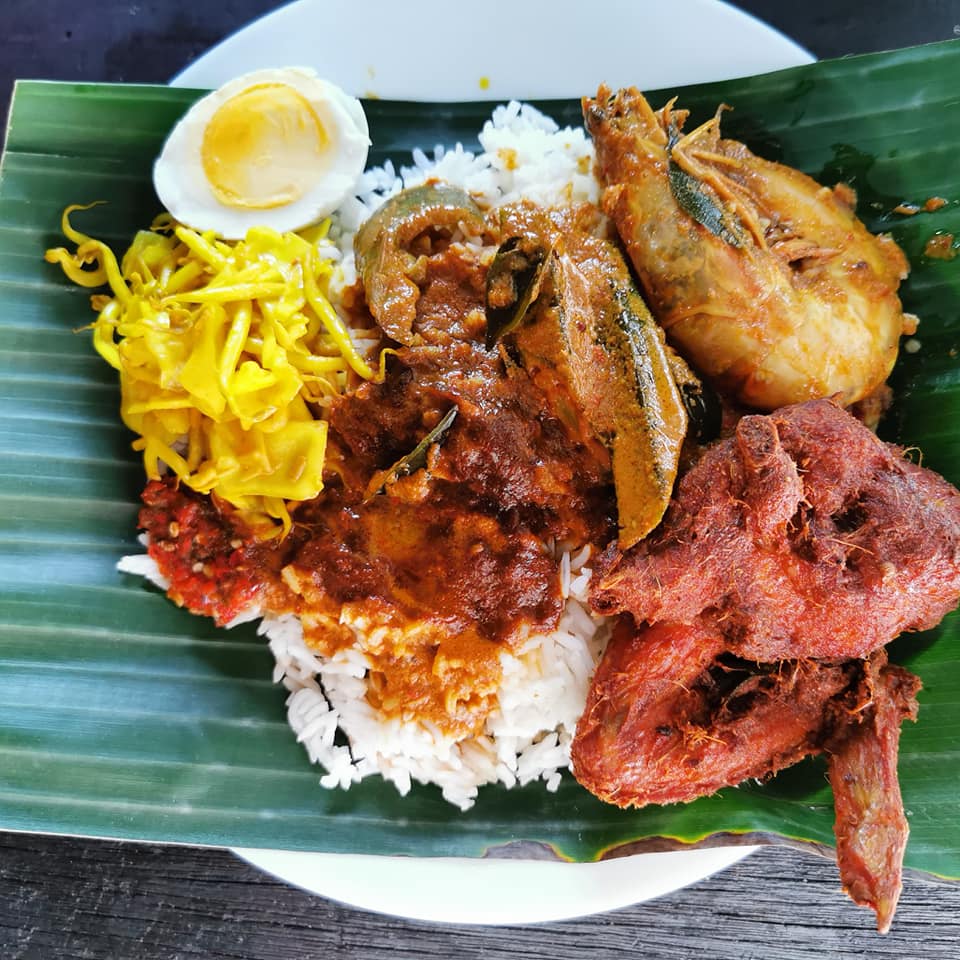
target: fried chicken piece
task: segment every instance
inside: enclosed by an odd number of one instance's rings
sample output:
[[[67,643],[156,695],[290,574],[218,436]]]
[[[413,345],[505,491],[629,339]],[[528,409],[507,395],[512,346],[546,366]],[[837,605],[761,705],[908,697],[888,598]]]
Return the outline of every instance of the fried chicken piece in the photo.
[[[834,797],[837,858],[844,889],[854,901],[876,911],[878,931],[885,933],[889,930],[902,887],[902,866],[909,830],[903,807],[897,773],[897,761],[901,724],[904,719],[916,720],[919,680],[913,674],[875,655],[870,660],[867,678],[871,696],[861,712],[862,722],[857,725],[847,724],[838,731],[837,742],[829,746],[829,775]]]
[[[888,665],[884,645],[902,631],[931,628],[960,601],[960,493],[939,476],[914,464],[831,401],[811,401],[764,416],[744,416],[733,437],[715,446],[686,475],[658,532],[623,555],[611,547],[596,575],[591,602],[600,613],[624,613],[593,680],[572,747],[573,773],[595,795],[622,806],[688,801],[750,778],[764,779],[807,755],[827,751],[836,800],[838,862],[844,887],[855,901],[875,909],[880,931],[888,930],[899,892],[907,828],[895,772],[900,722],[915,717],[919,680],[901,668]]]
[[[888,664],[884,648],[865,659],[832,664],[809,660],[763,665],[731,660],[722,634],[704,619],[690,625],[665,624],[637,629],[624,617],[618,624],[592,684],[572,748],[572,768],[579,782],[601,799],[622,807],[690,801],[751,779],[764,780],[807,756],[826,752],[835,801],[837,858],[843,888],[857,904],[873,908],[881,934],[889,929],[902,886],[902,865],[909,832],[897,778],[897,758],[901,720],[916,719],[919,678],[900,667]]]
[[[689,623],[708,610],[736,655],[763,662],[811,658],[838,661],[865,656],[904,631],[934,627],[960,600],[960,493],[938,475],[905,459],[899,449],[883,442],[831,401],[813,401],[784,408],[768,416],[752,415],[740,419],[733,437],[713,447],[680,483],[677,496],[657,533],[626,554],[609,550],[598,573],[591,602],[600,613],[630,612],[636,621]]]
[[[765,667],[735,662],[724,656],[728,643],[717,627],[702,618],[689,625],[665,624],[636,629],[626,617],[619,622],[593,681],[572,748],[573,772],[580,783],[603,800],[624,807],[689,801],[751,778],[762,779],[822,749],[825,704],[851,687],[860,668],[841,664],[822,666],[811,661],[791,661]]]

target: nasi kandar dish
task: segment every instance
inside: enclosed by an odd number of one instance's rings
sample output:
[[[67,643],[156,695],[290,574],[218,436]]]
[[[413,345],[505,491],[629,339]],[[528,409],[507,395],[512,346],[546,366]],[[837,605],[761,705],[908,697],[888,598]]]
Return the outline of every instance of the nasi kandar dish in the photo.
[[[555,790],[565,769],[601,800],[624,807],[683,802],[777,772],[811,754],[824,754],[835,799],[837,855],[844,889],[888,930],[897,902],[908,830],[896,774],[900,724],[917,718],[918,677],[887,660],[886,645],[903,632],[931,628],[960,602],[960,492],[873,432],[891,399],[887,382],[902,338],[917,328],[897,296],[909,264],[891,237],[871,235],[856,217],[854,192],[765,160],[721,134],[721,113],[693,130],[674,101],[656,111],[638,91],[601,89],[583,102],[584,129],[563,129],[527,105],[500,106],[480,134],[481,151],[415,151],[413,167],[365,169],[369,133],[360,103],[306,70],[244,76],[194,105],[173,132],[156,164],[155,183],[165,211],[118,261],[106,246],[76,229],[82,207],[64,213],[63,230],[75,248],[47,251],[75,282],[94,288],[93,346],[119,371],[122,414],[147,473],[140,520],[146,552],[120,564],[161,584],[173,601],[224,626],[257,618],[288,690],[289,721],[332,789],[378,773],[406,792],[412,780],[437,784],[447,799],[467,809],[483,784],[541,781]]]

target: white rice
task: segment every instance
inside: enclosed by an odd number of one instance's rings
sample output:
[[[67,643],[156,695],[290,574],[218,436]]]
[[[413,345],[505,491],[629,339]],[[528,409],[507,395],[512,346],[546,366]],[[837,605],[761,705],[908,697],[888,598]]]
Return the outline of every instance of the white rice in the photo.
[[[341,283],[348,286],[356,280],[352,248],[353,234],[384,201],[405,189],[438,179],[467,190],[482,207],[489,208],[525,198],[546,206],[588,201],[599,203],[600,187],[593,173],[594,148],[582,127],[560,129],[556,122],[530,105],[512,101],[496,108],[478,136],[482,150],[476,154],[457,144],[452,150],[436,145],[431,156],[419,149],[413,151],[413,165],[396,170],[391,162],[364,172],[355,197],[345,203],[334,217],[329,237],[336,248],[329,252],[342,263]]]
[[[381,775],[405,795],[414,781],[440,786],[444,799],[465,810],[472,806],[482,785],[498,782],[509,788],[542,779],[550,792],[558,789],[563,771],[569,768],[571,743],[593,672],[609,638],[609,622],[590,614],[585,597],[592,570],[585,565],[590,549],[586,548],[573,557],[564,552],[560,567],[568,571],[564,608],[556,631],[530,636],[516,653],[501,652],[502,678],[495,707],[488,716],[481,734],[458,740],[425,721],[407,721],[377,712],[366,699],[369,658],[360,648],[345,648],[326,659],[307,647],[299,618],[292,614],[274,615],[253,607],[233,620],[228,627],[260,618],[258,633],[266,637],[275,660],[273,680],[290,691],[286,701],[288,722],[313,763],[327,770],[319,782],[323,787],[346,789],[373,773]],[[122,557],[118,569],[147,579],[165,590],[170,586],[148,554]],[[347,743],[336,742],[339,729]]]
[[[287,701],[289,723],[312,760],[328,772],[320,781],[323,786],[345,788],[375,772],[391,782],[405,795],[414,781],[439,785],[446,800],[466,810],[474,802],[479,786],[499,781],[509,788],[542,778],[553,791],[560,785],[559,772],[569,766],[571,740],[585,700],[589,680],[607,639],[607,626],[588,615],[583,593],[568,596],[558,629],[550,634],[531,636],[516,654],[501,653],[503,676],[496,707],[490,714],[480,735],[458,740],[423,721],[407,721],[379,714],[366,699],[366,673],[370,664],[365,654],[357,649],[342,650],[330,658],[319,657],[305,645],[300,624],[296,616],[264,617],[258,632],[268,637],[276,665],[273,678],[291,691]],[[589,570],[581,567],[577,579],[582,588],[589,578]],[[334,742],[338,727],[344,733],[349,745]]]
[[[288,722],[311,760],[326,770],[319,783],[326,788],[346,788],[374,773],[393,783],[403,796],[415,781],[439,786],[445,799],[465,810],[474,803],[480,786],[498,782],[508,788],[542,780],[549,791],[558,789],[563,771],[569,768],[571,742],[593,672],[609,636],[608,623],[591,615],[585,599],[590,577],[588,546],[573,555],[561,551],[559,566],[560,590],[565,603],[557,629],[549,634],[529,636],[516,653],[501,652],[502,678],[495,705],[480,734],[457,740],[424,720],[404,720],[375,711],[366,697],[369,661],[360,644],[324,659],[306,646],[300,620],[293,614],[275,615],[251,608],[230,625],[263,616],[257,632],[266,637],[275,660],[274,679],[288,690]],[[486,208],[525,198],[547,205],[599,200],[599,187],[592,173],[593,147],[581,128],[559,129],[555,122],[530,106],[513,102],[497,108],[480,133],[481,153],[435,147],[432,157],[415,150],[412,165],[396,171],[391,163],[365,172],[357,195],[334,218],[325,253],[339,262],[336,287],[355,281],[352,247],[353,233],[382,202],[404,188],[439,179],[466,189]],[[119,568],[169,587],[148,555],[122,559]],[[478,238],[464,237],[463,243],[480,243]],[[367,338],[355,332],[358,347]]]

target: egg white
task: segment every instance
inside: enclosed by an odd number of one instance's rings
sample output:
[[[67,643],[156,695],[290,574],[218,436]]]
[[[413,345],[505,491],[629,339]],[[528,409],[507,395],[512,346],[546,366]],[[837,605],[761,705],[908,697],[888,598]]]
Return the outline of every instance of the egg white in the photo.
[[[281,232],[299,229],[317,222],[337,209],[352,193],[364,169],[370,144],[368,125],[361,103],[334,84],[321,78],[310,68],[260,69],[234,79],[195,103],[172,130],[154,166],[154,187],[163,206],[178,221],[201,231],[211,230],[225,239],[242,239],[251,227],[266,226]],[[207,177],[202,159],[204,132],[221,106],[250,88],[270,84],[288,85],[307,101],[323,127],[328,139],[324,155],[326,171],[320,180],[298,198],[282,205],[263,209],[254,209],[226,204],[219,199]]]

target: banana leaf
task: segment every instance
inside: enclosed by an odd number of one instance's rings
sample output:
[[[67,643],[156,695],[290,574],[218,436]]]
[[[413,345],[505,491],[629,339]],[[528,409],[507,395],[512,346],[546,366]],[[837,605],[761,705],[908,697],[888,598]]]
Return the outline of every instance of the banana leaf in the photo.
[[[16,88],[0,181],[0,828],[170,841],[363,853],[478,856],[510,840],[540,841],[567,859],[590,860],[649,836],[696,842],[713,835],[762,834],[788,842],[832,843],[832,802],[822,763],[805,762],[764,785],[751,783],[690,804],[624,812],[596,801],[567,776],[555,795],[536,785],[513,791],[489,786],[465,815],[444,803],[436,789],[418,786],[405,799],[374,777],[346,792],[326,792],[285,724],[284,690],[271,684],[271,655],[249,626],[225,632],[173,606],[157,591],[114,570],[118,557],[137,550],[135,523],[143,472],[119,418],[115,373],[96,356],[79,328],[92,319],[86,292],[72,287],[41,255],[60,242],[58,217],[67,203],[107,200],[82,218],[83,229],[121,249],[160,210],[149,179],[152,162],[171,126],[200,92],[169,88],[24,82]],[[725,130],[763,155],[795,165],[829,184],[844,179],[858,189],[860,214],[873,230],[891,232],[909,254],[913,272],[902,290],[905,307],[921,317],[918,352],[903,354],[893,377],[898,400],[884,428],[888,437],[923,451],[924,463],[960,483],[960,261],[925,257],[925,243],[936,231],[960,235],[960,121],[956,80],[960,73],[960,41],[941,44],[800,67],[775,74],[650,94],[655,107],[673,93],[702,120],[726,101]],[[899,639],[892,654],[923,677],[920,721],[904,730],[899,771],[911,830],[907,866],[943,876],[960,878],[960,804],[956,784],[960,739],[960,621],[952,616],[933,632]],[[375,146],[370,162],[408,161],[413,146],[474,142],[490,103],[432,104],[371,101],[366,104]],[[907,217],[890,212],[901,200],[919,203],[936,194],[949,202],[936,212]],[[539,104],[561,122],[580,122],[577,102]]]

